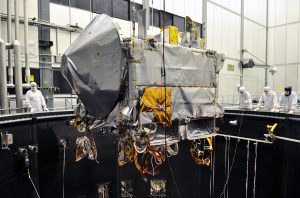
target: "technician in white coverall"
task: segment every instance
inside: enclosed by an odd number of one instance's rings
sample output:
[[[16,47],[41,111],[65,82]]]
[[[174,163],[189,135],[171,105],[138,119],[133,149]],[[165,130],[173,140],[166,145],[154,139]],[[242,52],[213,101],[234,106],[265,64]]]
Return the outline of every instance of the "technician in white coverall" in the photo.
[[[289,87],[285,87],[284,91],[281,95],[279,99],[279,105],[282,106],[283,106],[283,112],[288,112],[290,114],[294,114],[294,113],[297,109],[297,100],[298,100],[296,92],[293,92],[291,86],[287,86]]]
[[[252,109],[252,101],[250,93],[247,90],[246,92],[245,86],[244,88],[243,86],[239,88],[239,104],[241,109]]]
[[[267,87],[264,87],[264,91],[261,96],[259,100],[259,104],[258,102],[257,107],[255,110],[263,109],[264,111],[268,111],[275,112],[278,107],[278,101],[276,93],[273,90],[272,92],[269,86],[265,86]]]
[[[27,91],[26,95],[26,99],[27,107],[29,112],[36,112],[49,111],[46,105],[45,100],[42,94],[38,89],[37,91],[37,84],[34,82],[32,82],[31,85],[31,89]]]

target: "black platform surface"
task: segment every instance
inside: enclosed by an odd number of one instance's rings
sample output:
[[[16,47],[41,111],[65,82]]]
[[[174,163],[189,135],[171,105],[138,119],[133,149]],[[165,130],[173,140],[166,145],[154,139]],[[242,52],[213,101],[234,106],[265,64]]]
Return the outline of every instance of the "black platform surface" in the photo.
[[[278,124],[275,130],[276,135],[300,140],[300,116],[275,113],[228,110],[222,119],[218,120],[219,133],[234,136],[239,136],[254,139],[253,141],[241,140],[219,136],[215,136],[214,149],[211,167],[200,166],[195,163],[189,152],[191,141],[184,140],[179,143],[179,155],[169,158],[160,169],[160,174],[153,177],[149,175],[148,179],[158,178],[167,180],[167,197],[175,198],[179,197],[190,198],[214,198],[223,197],[238,198],[245,197],[268,198],[289,198],[300,197],[300,148],[299,144],[282,140],[276,140],[271,144],[256,142],[255,140],[265,141],[266,125]],[[27,176],[23,158],[16,154],[19,147],[30,145],[38,145],[39,153],[30,153],[30,172],[42,198],[62,197],[64,183],[65,197],[72,198],[97,197],[97,185],[109,182],[110,198],[120,197],[120,181],[125,180],[131,180],[133,185],[133,197],[143,198],[149,196],[150,184],[144,181],[141,175],[133,164],[127,164],[121,167],[117,167],[117,136],[111,135],[105,135],[95,132],[94,136],[97,144],[98,158],[99,163],[85,159],[75,163],[74,147],[76,138],[84,135],[68,124],[73,115],[72,111],[61,111],[36,114],[25,114],[5,116],[0,116],[0,132],[13,133],[14,145],[9,146],[10,150],[0,150],[0,197],[7,198],[19,197],[26,198],[36,197],[34,190]],[[64,182],[62,176],[63,172],[64,147],[58,142],[64,138],[67,142],[66,154],[65,177]],[[237,120],[237,125],[233,125],[228,122]]]

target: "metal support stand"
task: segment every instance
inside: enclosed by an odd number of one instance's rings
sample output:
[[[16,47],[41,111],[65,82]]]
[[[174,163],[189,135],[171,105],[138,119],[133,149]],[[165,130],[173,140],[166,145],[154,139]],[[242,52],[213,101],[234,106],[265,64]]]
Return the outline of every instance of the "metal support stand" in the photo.
[[[266,42],[265,57],[265,62],[267,66],[268,64],[268,16],[269,4],[268,0],[266,0]],[[268,84],[268,68],[266,68],[265,71],[265,86],[269,85]],[[274,83],[273,86],[274,88]]]
[[[23,94],[22,79],[22,75],[21,56],[21,47],[19,41],[15,40],[13,44],[14,48],[14,63],[15,61],[14,68],[15,83],[16,101],[16,106],[18,114],[23,112],[22,106],[23,108],[23,99],[22,101]]]
[[[245,198],[249,197],[248,196],[248,185],[249,171],[249,151],[250,147],[249,149],[250,145],[250,141],[248,139],[247,144],[247,164],[246,168],[247,166],[246,175],[246,181],[245,185],[246,189]]]
[[[51,51],[50,49],[52,45],[52,43],[50,40],[50,27],[42,25],[40,25],[39,28],[39,53],[41,54],[39,58],[41,63],[40,62],[39,68],[40,66],[40,84],[41,90],[45,98],[47,105],[49,108],[53,108],[53,97],[54,93],[53,86],[53,71],[51,61]],[[49,13],[50,5],[50,0],[40,0],[38,1],[39,9],[39,19],[46,20],[44,21],[49,21],[50,17],[50,11]]]
[[[1,109],[8,109],[7,91],[6,82],[7,84],[7,75],[5,63],[5,49],[6,51],[5,43],[4,41],[0,39],[0,76],[0,95]],[[7,112],[5,111],[0,112],[0,113],[4,114]]]
[[[241,25],[240,34],[241,32],[240,37],[240,60],[243,61],[244,59],[244,55],[243,51],[244,47],[244,0],[241,0]],[[240,67],[240,86],[243,86],[243,69],[241,64]]]
[[[255,198],[256,188],[256,177],[257,163],[257,154],[258,146],[258,142],[256,142],[255,145],[255,158],[254,167],[254,171],[253,186],[253,198]]]

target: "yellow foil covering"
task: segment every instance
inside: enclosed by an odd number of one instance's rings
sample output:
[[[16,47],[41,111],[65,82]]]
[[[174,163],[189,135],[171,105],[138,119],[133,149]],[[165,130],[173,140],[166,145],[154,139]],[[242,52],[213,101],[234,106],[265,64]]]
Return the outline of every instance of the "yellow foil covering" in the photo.
[[[165,88],[161,87],[157,88],[151,88],[153,87],[149,88],[145,88],[144,93],[140,101],[141,112],[153,112],[154,116],[154,121],[162,124],[166,126],[167,127],[171,127],[172,121],[172,117],[171,96],[171,88],[169,87]],[[166,102],[165,104],[165,100],[166,98]]]

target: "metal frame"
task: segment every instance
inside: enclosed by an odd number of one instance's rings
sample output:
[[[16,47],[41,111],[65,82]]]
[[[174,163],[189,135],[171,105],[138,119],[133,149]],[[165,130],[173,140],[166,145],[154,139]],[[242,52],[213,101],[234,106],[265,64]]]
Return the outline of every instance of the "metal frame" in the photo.
[[[217,6],[225,10],[238,16],[240,16],[243,14],[240,14],[234,11],[219,4],[210,0],[205,0],[208,2],[215,5],[216,6]],[[244,19],[245,19],[252,22],[252,23],[256,23],[255,24],[264,28],[268,27],[267,26],[260,23],[252,19],[245,16],[244,15]],[[244,4],[243,7],[244,9]]]
[[[77,28],[65,26],[58,25],[50,22],[51,21],[39,19],[35,20],[28,18],[29,19],[28,23],[29,25],[38,26],[42,25],[45,26],[56,29],[72,32],[81,32],[81,30]],[[1,16],[1,20],[5,21],[9,21],[9,15],[8,15],[1,13],[0,16]],[[20,17],[20,22],[21,24],[24,23],[24,18],[22,17]],[[11,19],[14,20],[15,20],[14,16],[11,16]]]
[[[240,58],[239,60],[234,58],[226,58],[229,59],[238,61],[243,60],[244,56],[242,52],[242,51],[244,48],[244,20],[250,21],[251,22],[257,25],[266,29],[266,51],[265,49],[266,58],[265,56],[266,61],[265,61],[267,64],[267,55],[268,51],[267,47],[268,37],[268,0],[267,0],[267,4],[266,11],[267,9],[266,16],[266,25],[264,25],[256,21],[249,18],[244,15],[244,0],[240,0],[241,2],[241,13],[236,12],[211,0],[203,0],[202,13],[203,11],[202,16],[204,16],[204,13],[207,13],[207,4],[205,8],[205,3],[203,2],[208,2],[225,10],[240,17],[241,19],[241,28],[240,33],[241,31],[240,38],[240,49],[241,51]],[[243,85],[243,68],[239,68],[241,69],[240,74],[240,85]],[[267,67],[265,70],[265,85],[269,84],[268,83],[268,78]],[[203,19],[205,18],[203,17],[202,17]]]
[[[203,24],[202,28],[203,26],[202,31],[202,36],[204,40],[204,49],[208,48],[207,47],[207,2],[210,0],[202,0],[202,26]]]

